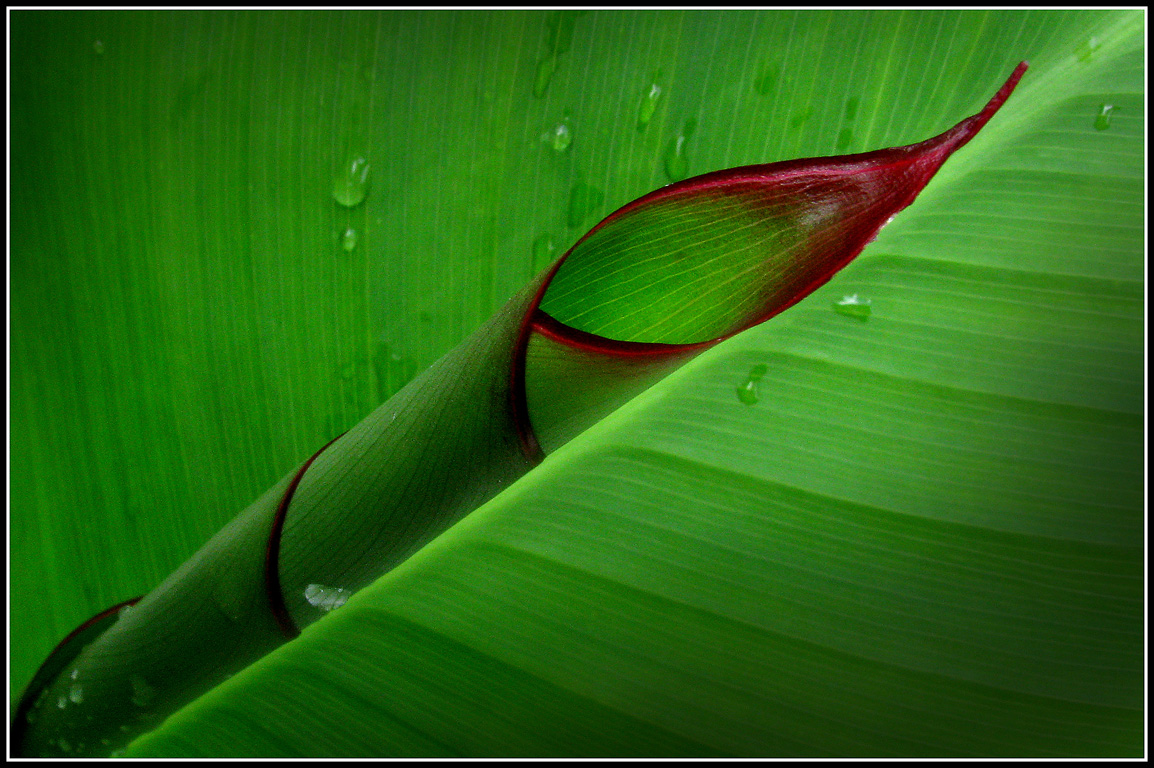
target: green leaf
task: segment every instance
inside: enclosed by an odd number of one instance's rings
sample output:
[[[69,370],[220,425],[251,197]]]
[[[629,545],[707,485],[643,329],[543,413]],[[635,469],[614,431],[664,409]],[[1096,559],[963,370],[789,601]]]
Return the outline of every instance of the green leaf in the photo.
[[[532,244],[543,236],[572,242],[570,192],[579,182],[605,196],[581,216],[601,216],[665,180],[663,154],[691,116],[698,126],[684,144],[689,174],[751,163],[899,145],[932,135],[979,106],[1013,62],[1030,59],[1030,76],[1003,112],[846,271],[787,313],[708,352],[571,443],[500,496],[291,642],[190,705],[131,748],[130,754],[1140,754],[1142,734],[1142,15],[1136,12],[591,14],[575,19],[568,51],[550,53],[547,14],[74,14],[67,25],[19,11],[13,15],[12,238],[12,664],[16,691],[62,635],[100,608],[150,588],[258,493],[470,332],[532,274]],[[367,146],[373,187],[355,209],[333,203],[333,173]],[[561,121],[568,109],[573,142],[562,153],[537,138]],[[866,322],[834,311],[847,295],[870,301]],[[734,394],[759,370],[756,404]],[[351,226],[360,233],[350,258],[339,237]],[[538,60],[554,60],[540,98]]]

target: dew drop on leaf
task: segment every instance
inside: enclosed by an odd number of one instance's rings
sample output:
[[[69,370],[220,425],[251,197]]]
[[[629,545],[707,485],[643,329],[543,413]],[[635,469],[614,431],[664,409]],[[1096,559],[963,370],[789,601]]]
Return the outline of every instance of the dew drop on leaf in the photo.
[[[26,716],[28,722],[32,722],[36,719],[38,711],[48,697],[48,688],[43,688],[29,709]]]
[[[746,381],[735,389],[739,401],[747,405],[755,405],[759,400],[758,383],[768,370],[768,367],[764,364],[759,364],[752,367]]]
[[[557,66],[557,55],[552,55],[543,59],[538,63],[534,85],[534,96],[538,98],[542,98],[546,92],[549,84]]]
[[[83,689],[81,685],[77,684],[73,684],[70,689],[69,696],[70,701],[75,704],[79,704],[83,702]]]
[[[568,210],[568,223],[571,228],[578,228],[584,223],[588,216],[596,210],[603,202],[604,196],[601,191],[584,182],[579,182],[571,188]]]
[[[845,296],[833,303],[834,310],[839,314],[864,321],[869,318],[871,311],[871,300],[860,297],[856,294]]]
[[[853,132],[851,128],[847,127],[841,130],[838,137],[836,147],[838,152],[843,152],[850,147],[853,141]]]
[[[342,232],[340,240],[342,249],[347,252],[351,252],[355,249],[357,242],[357,233],[355,229],[351,227],[349,227]]]
[[[680,181],[688,176],[688,162],[685,152],[686,137],[680,134],[671,144],[666,154],[664,167],[667,178],[672,182]]]
[[[60,749],[69,754],[72,750],[70,743],[64,738],[60,738],[57,743]]]
[[[568,150],[572,141],[572,132],[568,125],[563,122],[555,126],[548,134],[552,148],[559,153]]]
[[[67,699],[64,695],[60,695],[57,700],[57,707],[61,709],[65,708],[67,704]]]
[[[1094,122],[1094,128],[1099,131],[1103,131],[1109,129],[1112,112],[1115,110],[1114,106],[1109,104],[1102,104]]]
[[[757,78],[754,81],[754,88],[757,94],[761,96],[765,96],[772,92],[776,85],[780,70],[777,64],[765,64],[759,70]]]
[[[651,120],[657,107],[662,94],[662,89],[656,82],[652,82],[645,90],[642,95],[638,108],[637,127],[639,131],[643,131]]]
[[[1090,37],[1077,48],[1075,53],[1079,62],[1084,63],[1089,63],[1092,59],[1094,53],[1101,47],[1101,43],[1096,37]]]
[[[851,121],[855,119],[860,100],[858,97],[851,97],[846,101],[845,108],[845,117],[846,121]]]
[[[349,596],[349,592],[342,588],[327,587],[319,584],[309,584],[304,591],[305,598],[313,606],[325,612],[331,611],[344,605]]]
[[[551,264],[555,258],[556,246],[552,236],[548,234],[543,234],[534,241],[532,247],[532,268],[535,274]]]
[[[680,134],[672,141],[667,149],[664,166],[666,174],[671,182],[680,181],[688,176],[688,160],[686,152],[686,142],[696,129],[696,119],[690,118],[685,124]]]
[[[346,161],[334,178],[332,194],[334,199],[340,204],[346,207],[354,207],[358,205],[365,199],[369,184],[370,166],[366,158],[362,156],[357,156]]]
[[[738,398],[741,402],[747,405],[751,405],[756,404],[759,400],[757,382],[752,380],[748,380],[736,389]]]

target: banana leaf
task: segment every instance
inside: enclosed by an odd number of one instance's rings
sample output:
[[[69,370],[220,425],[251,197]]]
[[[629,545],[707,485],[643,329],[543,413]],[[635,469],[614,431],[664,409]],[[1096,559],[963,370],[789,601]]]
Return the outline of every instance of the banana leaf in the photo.
[[[802,93],[845,126],[814,156],[852,148],[862,97],[820,101],[784,58],[750,69],[733,57],[697,72],[706,47],[857,35],[855,52],[827,70],[848,77],[870,60],[877,104],[907,93],[898,125],[860,129],[907,143],[939,130],[908,131],[925,113],[971,112],[1016,58],[1029,57],[1040,83],[1006,108],[1000,138],[981,136],[830,286],[769,323],[720,345],[553,454],[544,464],[301,635],[182,710],[128,754],[522,754],[1130,754],[1141,745],[1141,131],[1141,15],[854,14],[859,31],[848,33],[827,14],[534,14],[382,15],[363,32],[356,15],[89,15],[60,41],[48,21],[28,21],[28,66],[77,45],[99,68],[116,49],[100,23],[133,43],[116,66],[151,74],[96,80],[104,112],[50,104],[26,112],[66,131],[13,131],[13,157],[47,157],[12,177],[41,198],[13,218],[14,270],[14,344],[20,320],[57,344],[48,354],[98,378],[130,374],[153,342],[117,359],[76,344],[64,331],[121,329],[126,343],[151,327],[174,339],[170,355],[143,378],[189,369],[188,306],[162,300],[231,283],[239,310],[202,318],[201,360],[213,358],[213,337],[262,340],[260,280],[322,340],[344,326],[293,295],[318,277],[303,255],[294,281],[279,280],[281,243],[321,244],[367,277],[344,276],[350,314],[369,316],[371,205],[392,223],[382,254],[409,252],[394,236],[412,227],[432,238],[413,261],[436,274],[446,228],[491,254],[518,231],[528,267],[551,243],[517,220],[514,196],[472,163],[526,164],[506,148],[477,152],[501,129],[498,106],[479,129],[462,110],[420,100],[432,124],[481,130],[441,158],[444,138],[382,174],[379,161],[363,201],[364,142],[402,152],[403,95],[461,93],[434,85],[455,72],[468,107],[524,101],[523,129],[547,110],[569,68],[620,65],[634,33],[660,43],[668,68],[647,73],[583,134],[572,111],[534,141],[536,179],[554,173],[554,225],[577,236],[607,196],[582,176],[597,158],[619,171],[618,205],[635,175],[678,177],[696,145],[707,152],[707,117],[668,119],[681,92],[683,116],[723,111],[726,92],[707,102],[710,73],[741,72],[742,100],[760,106]],[[220,189],[187,189],[198,206],[236,204],[240,233],[144,208],[154,184],[130,185],[150,164],[82,150],[85,141],[142,153],[151,141],[179,160],[183,136],[201,144],[185,168],[225,151]],[[128,254],[106,273],[111,322],[81,322],[84,290],[59,300],[78,309],[59,317],[29,311],[29,301],[70,286],[67,272],[31,276],[52,241],[79,268],[90,251]],[[352,53],[297,117],[258,106],[294,66],[270,52],[270,39],[295,50],[297,70],[346,46]],[[402,78],[402,39],[418,39],[433,53],[493,50],[534,30],[544,44],[533,56],[467,60]],[[88,172],[75,216],[95,217],[94,234],[30,236],[34,217],[63,194],[58,165]],[[246,358],[247,396],[208,389],[212,417],[229,422],[293,356],[289,341]],[[341,383],[373,370],[379,396],[419,367],[379,340],[373,362],[340,369]],[[926,97],[897,63],[935,50],[947,29],[943,69],[960,82]],[[194,414],[174,415],[190,385],[170,385],[141,412],[208,431]],[[436,340],[431,312],[451,306],[445,284],[429,281],[430,306],[407,333]],[[292,148],[312,132],[340,177],[306,166]],[[155,243],[131,244],[134,227],[202,260],[165,256],[150,268]],[[978,61],[973,50],[995,48],[1010,20],[1025,50]],[[481,180],[477,199],[445,202],[453,173]],[[95,487],[139,497],[125,461]],[[134,111],[137,83],[160,90],[179,73],[184,85]],[[179,519],[169,525],[169,554],[198,548]],[[176,475],[212,485],[212,468],[232,461],[221,455]],[[359,417],[343,401],[330,429],[286,466]],[[261,158],[292,158],[288,184],[275,184]],[[370,120],[381,72],[391,88],[380,124]],[[814,117],[800,110],[778,135],[778,150]],[[260,229],[262,204],[281,211],[284,232]],[[284,429],[268,404],[253,407],[268,432]],[[58,551],[59,582],[87,590]],[[155,123],[142,148],[115,141]],[[85,548],[96,558],[104,532],[89,524]],[[240,613],[220,578],[219,614]],[[48,495],[44,477],[25,474],[34,500]],[[33,467],[52,466],[50,446],[31,450]],[[579,156],[582,135],[603,139],[604,147]],[[133,265],[152,275],[141,283],[124,285]],[[180,191],[161,167],[145,177]],[[567,95],[576,101],[587,78],[571,77]],[[470,257],[446,273],[468,281]],[[137,436],[137,463],[157,446]],[[323,140],[317,113],[337,125]],[[1098,201],[1098,217],[1085,219],[1085,200]],[[24,564],[56,551],[29,548]],[[138,376],[124,397],[150,389]],[[199,74],[178,57],[202,56]],[[269,135],[287,143],[253,151]],[[160,536],[139,551],[165,552]],[[299,729],[302,716],[329,726]],[[311,207],[332,195],[324,216]]]

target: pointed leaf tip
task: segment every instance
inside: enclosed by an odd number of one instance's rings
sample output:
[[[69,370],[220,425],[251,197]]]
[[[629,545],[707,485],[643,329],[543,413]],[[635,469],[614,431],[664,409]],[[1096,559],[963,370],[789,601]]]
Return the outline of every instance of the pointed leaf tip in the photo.
[[[624,342],[688,345],[717,342],[780,313],[822,285],[860,253],[893,216],[912,202],[950,155],[970,140],[1003,105],[1029,66],[1023,60],[982,110],[934,138],[911,145],[843,156],[800,159],[713,172],[661,188],[619,209],[587,233],[560,261],[540,299],[539,310],[557,322],[547,324],[556,340],[565,338],[565,327],[585,334],[569,333],[573,345],[589,348],[589,335]]]
[[[548,453],[675,368],[719,341],[779,314],[814,291],[860,253],[898,212],[910,204],[951,154],[970,140],[1008,99],[1028,65],[1022,61],[983,109],[940,135],[917,144],[845,156],[810,158],[718,171],[661,188],[617,210],[586,234],[550,271],[528,313],[513,364],[513,410],[527,456]]]

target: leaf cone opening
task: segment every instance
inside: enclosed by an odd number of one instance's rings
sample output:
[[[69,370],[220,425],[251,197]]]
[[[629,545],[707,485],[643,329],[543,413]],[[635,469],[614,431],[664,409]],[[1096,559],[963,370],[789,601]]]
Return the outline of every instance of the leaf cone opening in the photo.
[[[971,140],[1005,102],[1029,65],[1022,61],[984,108],[940,135],[912,145],[849,155],[792,160],[713,172],[661,188],[617,210],[586,234],[554,265],[523,332],[525,389],[522,433],[529,453],[561,444],[605,413],[605,404],[587,404],[585,394],[591,381],[610,382],[617,405],[644,389],[667,371],[708,347],[775,316],[813,292],[856,257],[896,214],[911,204],[952,154]]]

